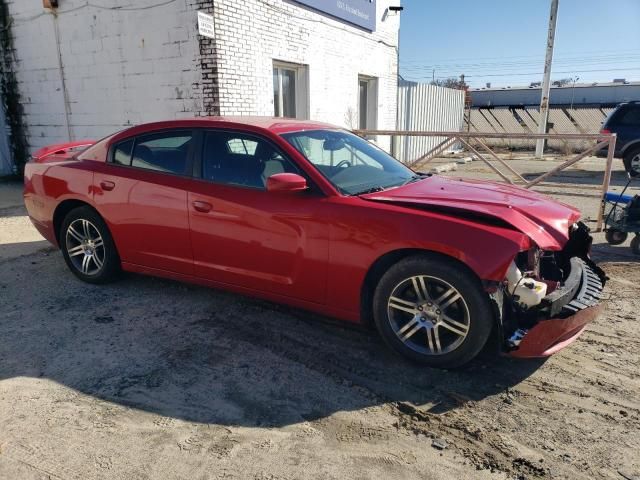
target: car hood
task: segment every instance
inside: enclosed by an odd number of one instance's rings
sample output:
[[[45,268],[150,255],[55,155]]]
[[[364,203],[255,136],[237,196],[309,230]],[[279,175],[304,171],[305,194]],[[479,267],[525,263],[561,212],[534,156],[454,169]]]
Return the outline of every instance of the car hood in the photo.
[[[361,198],[371,201],[389,203],[428,210],[449,211],[453,214],[467,212],[477,215],[492,217],[510,225],[528,236],[542,249],[561,250],[568,239],[569,227],[580,218],[580,212],[571,206],[558,202],[544,195],[520,187],[493,182],[436,176],[431,176],[422,180],[402,186],[375,193],[361,195]]]

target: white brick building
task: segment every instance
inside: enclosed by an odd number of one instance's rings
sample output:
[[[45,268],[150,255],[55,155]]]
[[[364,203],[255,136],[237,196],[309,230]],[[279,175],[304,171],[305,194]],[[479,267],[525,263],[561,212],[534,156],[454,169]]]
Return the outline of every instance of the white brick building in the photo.
[[[392,129],[396,125],[398,16],[387,7],[400,4],[400,0],[346,0],[337,4],[353,11],[352,5],[374,10],[373,31],[303,4],[334,4],[333,0],[155,0],[59,0],[57,10],[43,9],[43,0],[0,0],[0,28],[4,28],[1,76],[10,87],[3,101],[15,157],[21,141],[30,152],[47,144],[70,140],[99,138],[126,126],[155,120],[208,115],[280,115],[304,117],[354,128],[362,126]],[[198,34],[197,11],[214,15],[215,40]]]

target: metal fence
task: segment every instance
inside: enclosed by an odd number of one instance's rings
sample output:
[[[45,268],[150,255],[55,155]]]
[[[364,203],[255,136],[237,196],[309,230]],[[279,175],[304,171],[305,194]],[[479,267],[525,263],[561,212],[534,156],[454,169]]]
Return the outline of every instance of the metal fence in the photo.
[[[400,80],[398,88],[398,129],[403,130],[436,131],[456,131],[462,129],[463,124],[465,91],[425,84]],[[430,137],[403,137],[393,144],[393,155],[403,162],[407,162],[440,143],[444,138]]]
[[[459,142],[485,164],[505,182],[511,184],[519,184],[526,189],[541,185],[550,177],[603,149],[607,149],[607,159],[604,172],[603,182],[600,188],[601,207],[598,212],[596,231],[601,231],[604,217],[604,200],[610,185],[616,138],[616,134],[581,134],[577,133],[559,134],[505,133],[488,132],[429,131],[373,130],[358,130],[353,133],[363,136],[390,136],[394,139],[405,137],[431,138],[433,143],[440,140],[436,145],[411,160],[404,163],[410,166],[422,165],[431,161],[444,152],[454,144]],[[560,165],[532,179],[526,179],[510,165],[507,160],[501,158],[491,149],[488,140],[497,139],[503,141],[521,141],[534,142],[539,139],[544,139],[548,142],[565,142],[569,141],[580,142],[588,145],[585,149]],[[571,188],[581,188],[574,184]]]
[[[463,130],[471,132],[515,133],[530,134],[538,132],[539,112],[538,107],[476,107],[471,110]],[[560,107],[551,107],[549,111],[549,134],[594,134],[600,131],[602,124],[613,108],[581,107],[572,108]],[[589,146],[589,142],[580,138],[572,139],[563,138],[559,137],[548,142],[550,148],[566,153],[581,151]],[[486,140],[489,146],[517,149],[534,148],[534,141],[529,138],[508,138],[502,136]]]

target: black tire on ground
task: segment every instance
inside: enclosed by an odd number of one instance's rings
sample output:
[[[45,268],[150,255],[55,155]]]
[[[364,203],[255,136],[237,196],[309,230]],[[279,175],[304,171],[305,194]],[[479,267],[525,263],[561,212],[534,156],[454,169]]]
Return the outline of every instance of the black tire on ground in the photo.
[[[115,245],[107,225],[99,214],[90,207],[86,206],[76,208],[70,211],[63,220],[59,235],[59,244],[68,267],[77,277],[86,282],[96,284],[102,284],[111,282],[117,279],[121,271],[120,259]]]
[[[618,230],[614,229],[610,229],[605,232],[605,237],[607,241],[610,245],[619,245],[623,243],[627,240],[628,236],[628,232],[622,232]]]
[[[632,147],[624,154],[623,161],[625,169],[630,176],[635,177],[640,176],[640,146],[638,147]]]
[[[632,252],[636,255],[640,255],[640,235],[636,234],[632,240],[631,243],[631,248]]]
[[[453,368],[460,367],[474,359],[486,344],[495,322],[493,310],[490,301],[479,280],[472,272],[456,261],[432,254],[422,254],[403,259],[391,267],[381,278],[374,293],[373,306],[375,324],[383,339],[393,350],[410,359],[425,365],[443,368]],[[452,298],[457,298],[452,304],[446,305]],[[409,337],[402,340],[400,336]]]

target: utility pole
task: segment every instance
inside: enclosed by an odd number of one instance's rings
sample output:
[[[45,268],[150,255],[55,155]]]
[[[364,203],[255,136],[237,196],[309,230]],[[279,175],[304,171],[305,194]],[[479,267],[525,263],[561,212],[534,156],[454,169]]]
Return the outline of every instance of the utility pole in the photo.
[[[540,114],[538,129],[538,133],[542,134],[547,133],[548,114],[550,87],[550,81],[554,44],[559,0],[551,0],[551,6],[548,33],[542,89],[541,93]],[[545,141],[543,138],[536,141],[536,158],[542,158],[544,149]]]
[[[576,83],[579,79],[581,77],[575,76],[573,79],[572,93],[570,110],[573,110],[574,101],[575,87]]]

